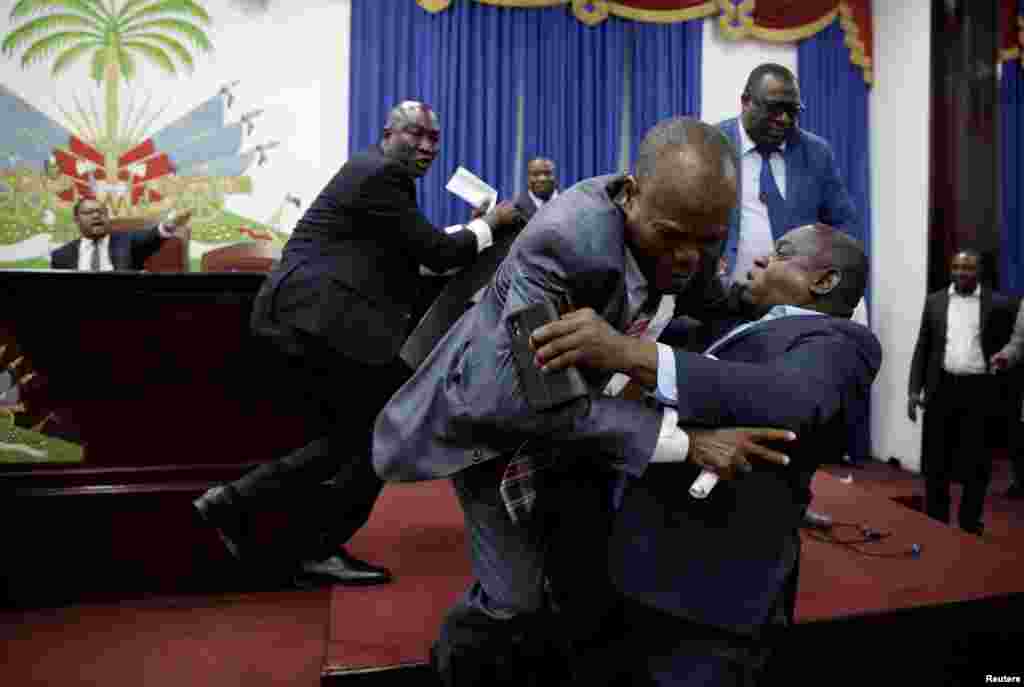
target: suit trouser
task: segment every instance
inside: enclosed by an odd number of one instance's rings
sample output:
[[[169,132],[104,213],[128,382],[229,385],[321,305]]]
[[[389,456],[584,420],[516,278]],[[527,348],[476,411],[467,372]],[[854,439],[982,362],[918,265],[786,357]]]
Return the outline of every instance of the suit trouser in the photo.
[[[926,400],[924,420],[924,468],[926,487],[926,509],[929,516],[946,524],[950,519],[950,483],[957,473],[962,474],[963,493],[958,514],[960,528],[971,530],[981,526],[985,497],[991,476],[992,464],[991,446],[988,437],[998,388],[995,378],[989,375],[953,375],[943,372],[935,389]]]
[[[304,446],[280,459],[256,468],[231,484],[246,511],[252,512],[273,508],[286,509],[296,530],[281,538],[282,550],[274,553],[286,559],[321,559],[332,553],[366,523],[383,485],[372,467],[372,435],[375,418],[386,402],[409,376],[408,368],[398,359],[387,365],[367,365],[333,352],[318,340],[310,338],[303,341],[307,355],[285,359],[282,403],[301,403],[310,419],[310,433],[314,438]]]
[[[607,574],[606,554],[610,517],[610,476],[592,466],[566,471],[550,469],[539,476],[537,508],[527,525],[513,523],[506,511],[498,490],[504,461],[493,461],[458,472],[452,481],[464,512],[469,551],[476,580],[445,617],[433,657],[446,685],[495,684],[556,684],[570,672],[568,655],[586,646],[598,632],[616,627],[617,599]]]

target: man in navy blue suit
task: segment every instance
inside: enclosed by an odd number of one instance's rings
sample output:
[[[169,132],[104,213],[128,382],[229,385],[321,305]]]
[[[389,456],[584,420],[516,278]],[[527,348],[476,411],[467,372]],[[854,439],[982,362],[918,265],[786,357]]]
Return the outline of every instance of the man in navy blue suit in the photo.
[[[538,362],[555,370],[570,365],[626,372],[653,391],[657,400],[676,409],[679,424],[698,426],[768,425],[793,430],[798,439],[784,448],[791,461],[787,467],[764,464],[734,480],[717,484],[706,498],[692,498],[678,488],[698,477],[698,467],[690,463],[654,464],[627,485],[608,553],[611,576],[627,600],[626,617],[631,636],[615,651],[603,651],[608,661],[594,673],[607,680],[625,668],[639,673],[626,678],[631,685],[639,679],[661,685],[756,685],[776,631],[792,621],[800,548],[797,528],[810,497],[808,486],[818,464],[843,453],[846,442],[846,413],[865,398],[881,363],[881,348],[873,333],[849,319],[864,290],[868,265],[860,242],[820,223],[789,231],[777,241],[773,252],[754,261],[749,284],[739,288],[746,303],[763,316],[726,331],[703,355],[620,335],[591,311],[580,310],[533,332]]]
[[[726,273],[733,282],[747,281],[754,259],[771,251],[772,244],[789,229],[818,222],[841,228],[855,220],[856,211],[839,175],[831,146],[827,141],[797,126],[802,108],[797,78],[784,66],[768,63],[759,66],[751,72],[741,98],[742,115],[718,123],[732,142],[740,158],[741,170],[736,209],[730,214],[729,231],[725,247]]]

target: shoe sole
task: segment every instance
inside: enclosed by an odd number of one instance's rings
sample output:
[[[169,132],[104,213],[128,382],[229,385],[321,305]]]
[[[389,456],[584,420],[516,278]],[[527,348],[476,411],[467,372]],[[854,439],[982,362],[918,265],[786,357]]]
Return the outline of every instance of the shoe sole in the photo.
[[[316,580],[305,579],[297,574],[292,580],[294,586],[300,589],[307,590],[315,589],[326,586],[363,587],[387,584],[392,582],[393,578],[357,580],[345,581],[341,581],[335,578],[319,578]]]
[[[204,507],[201,504],[201,499],[196,499],[192,504],[194,510],[205,524],[214,530],[229,553],[237,560],[241,560],[242,556],[238,545],[229,537],[214,523],[207,517]]]

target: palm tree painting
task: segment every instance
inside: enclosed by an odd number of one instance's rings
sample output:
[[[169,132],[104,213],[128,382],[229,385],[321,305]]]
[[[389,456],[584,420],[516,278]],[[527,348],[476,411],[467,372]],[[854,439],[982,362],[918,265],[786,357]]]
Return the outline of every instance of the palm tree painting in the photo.
[[[134,145],[129,133],[121,128],[119,96],[121,81],[130,82],[137,75],[137,61],[142,58],[169,75],[177,75],[180,66],[190,73],[194,68],[193,51],[210,52],[213,46],[202,27],[210,25],[210,18],[204,7],[192,0],[18,0],[10,10],[9,17],[14,27],[3,40],[0,49],[7,56],[21,51],[21,67],[26,68],[52,57],[51,75],[55,78],[80,61],[88,59],[91,78],[105,89],[105,126],[96,133],[95,145],[102,151],[108,176],[116,172],[118,156]]]

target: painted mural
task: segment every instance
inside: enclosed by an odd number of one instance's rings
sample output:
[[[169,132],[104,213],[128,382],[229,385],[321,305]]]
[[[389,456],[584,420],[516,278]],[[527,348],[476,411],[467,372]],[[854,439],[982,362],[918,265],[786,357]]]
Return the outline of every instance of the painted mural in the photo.
[[[60,116],[55,118],[0,82],[0,204],[0,267],[47,267],[49,252],[78,236],[71,209],[78,198],[96,198],[108,207],[113,217],[161,217],[172,211],[193,210],[190,262],[195,271],[206,250],[241,241],[270,241],[283,244],[285,214],[301,204],[294,194],[285,192],[275,211],[262,218],[247,217],[228,210],[224,201],[234,195],[254,193],[250,169],[271,163],[272,152],[282,142],[257,136],[260,107],[244,107],[234,96],[241,79],[226,81],[176,119],[154,126],[174,100],[166,95],[161,101],[145,83],[153,76],[192,78],[215,48],[208,32],[214,23],[204,3],[191,0],[18,0],[9,12],[9,27],[0,46],[3,58],[16,63],[21,70],[39,70],[55,83],[52,107]],[[61,82],[76,67],[85,69],[95,88],[85,94]]]
[[[339,83],[344,62],[321,58],[299,76],[264,44],[290,31],[308,37],[323,33],[307,52],[316,55],[316,45],[348,44],[346,3],[310,3],[305,13],[283,17],[242,12],[227,0],[18,0],[10,3],[0,37],[0,268],[47,268],[51,251],[78,237],[72,207],[81,197],[100,200],[115,218],[161,218],[173,211],[192,210],[189,269],[199,271],[203,255],[219,246],[265,240],[280,249],[302,209],[302,198],[315,194],[344,151],[321,145],[321,83]],[[0,331],[0,462],[80,462],[84,456],[77,429],[45,405],[45,380],[35,374],[13,339]],[[344,141],[343,119],[337,141]]]

